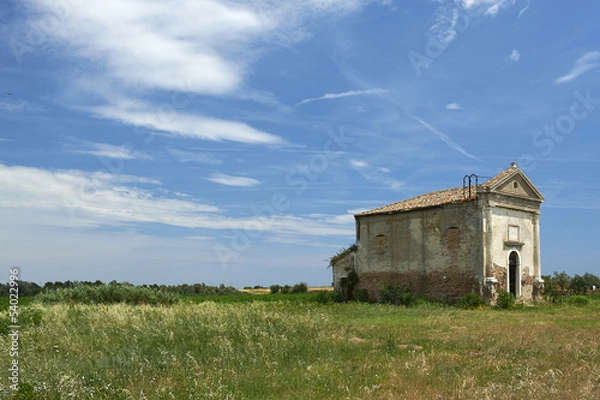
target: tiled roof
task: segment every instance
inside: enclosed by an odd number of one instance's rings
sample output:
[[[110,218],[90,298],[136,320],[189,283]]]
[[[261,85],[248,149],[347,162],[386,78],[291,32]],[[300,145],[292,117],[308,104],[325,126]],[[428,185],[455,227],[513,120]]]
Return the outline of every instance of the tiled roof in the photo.
[[[481,185],[481,186],[486,187],[493,187],[504,180],[506,178],[510,176],[514,173],[521,170],[514,164],[511,167],[501,172]]]
[[[389,214],[408,211],[418,209],[433,207],[445,204],[454,203],[459,203],[474,200],[476,196],[469,197],[468,189],[460,187],[450,189],[442,190],[421,195],[398,202],[356,214],[356,216],[360,216],[380,214]],[[510,167],[479,186],[488,188],[494,186],[520,169],[515,166]]]
[[[405,200],[367,211],[357,214],[357,216],[392,213],[407,211],[411,210],[436,206],[444,204],[461,202],[471,200],[475,197],[467,198],[469,194],[463,195],[464,189],[460,187],[433,192],[425,194]]]

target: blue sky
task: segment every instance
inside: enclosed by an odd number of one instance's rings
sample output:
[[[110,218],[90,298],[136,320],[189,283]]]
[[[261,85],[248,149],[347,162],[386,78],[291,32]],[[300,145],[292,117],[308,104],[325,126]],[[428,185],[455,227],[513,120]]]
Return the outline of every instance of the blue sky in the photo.
[[[325,286],[332,281],[327,258],[354,241],[354,213],[434,190],[460,186],[465,173],[491,177],[516,161],[547,198],[542,207],[542,272],[598,273],[600,218],[599,150],[600,100],[600,5],[596,1],[510,0],[399,1],[385,0],[220,1],[72,0],[8,0],[0,4],[0,79],[0,255],[6,267],[21,265],[21,279],[39,282],[59,280],[124,280],[136,283],[201,282],[239,286],[305,282]]]

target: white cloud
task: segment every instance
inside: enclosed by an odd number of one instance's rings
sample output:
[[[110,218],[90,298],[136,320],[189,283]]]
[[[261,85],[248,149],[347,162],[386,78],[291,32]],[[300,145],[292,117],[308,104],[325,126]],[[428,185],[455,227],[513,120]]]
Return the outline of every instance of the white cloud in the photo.
[[[458,31],[466,25],[462,25],[465,21],[458,8],[454,7],[449,10],[447,5],[442,5],[437,11],[435,17],[436,22],[429,28],[428,33],[429,41],[433,44],[442,49],[444,49],[450,45],[454,41],[458,35]]]
[[[108,0],[68,6],[53,0],[32,0],[40,11],[63,17],[51,32],[55,38],[71,47],[79,56],[101,62],[110,76],[131,85],[168,90],[179,90],[184,87],[193,92],[209,94],[223,94],[235,89],[242,79],[241,63],[235,59],[233,50],[251,37],[255,37],[269,28],[270,22],[260,14],[246,6],[221,3],[209,0],[200,2],[180,0],[163,2]]]
[[[51,21],[56,23],[44,31],[79,56],[100,63],[110,78],[117,79],[131,87],[168,90],[184,90],[196,93],[215,95],[230,94],[240,87],[249,66],[257,56],[253,43],[272,42],[293,43],[308,36],[303,27],[307,20],[357,11],[370,0],[321,0],[274,2],[267,0],[258,0],[243,2],[173,0],[166,2],[146,0],[108,0],[92,2],[58,2],[54,0],[29,0],[38,12],[31,21],[32,26],[45,26]]]
[[[392,180],[389,184],[389,188],[392,190],[397,191],[401,189],[405,186],[404,182],[396,180]]]
[[[458,103],[454,102],[446,105],[446,109],[449,110],[462,110],[463,108]]]
[[[280,137],[256,129],[242,122],[224,120],[193,114],[178,112],[173,109],[163,110],[159,107],[155,109],[141,102],[134,102],[126,100],[122,100],[113,105],[89,107],[88,110],[94,113],[98,117],[118,120],[124,123],[168,133],[179,136],[200,139],[216,141],[226,140],[244,143],[263,144],[279,144],[284,142]]]
[[[199,228],[213,230],[252,230],[253,234],[257,232],[267,232],[279,234],[321,236],[335,235],[344,236],[353,235],[353,226],[345,221],[338,221],[335,215],[323,219],[308,216],[278,215],[267,218],[263,216],[251,216],[235,218],[223,215],[223,210],[215,206],[166,196],[171,193],[140,187],[144,185],[152,187],[161,183],[155,180],[127,175],[116,175],[98,172],[85,172],[77,170],[50,171],[37,168],[18,166],[7,166],[0,163],[0,186],[3,194],[0,198],[0,220],[22,228],[26,226],[41,226],[74,229],[85,228],[119,227],[143,224],[160,224],[184,228]]]
[[[207,236],[187,236],[182,238],[188,240],[201,241],[206,241],[214,239],[213,237]]]
[[[93,156],[129,160],[138,159],[145,160],[150,160],[153,158],[143,152],[137,151],[131,147],[126,145],[118,146],[101,143],[89,143],[88,145],[92,149],[84,150],[77,150],[76,153],[95,155]]]
[[[168,147],[164,149],[178,161],[183,163],[190,162],[202,164],[212,164],[214,165],[218,164],[222,164],[222,160],[218,159],[212,155],[207,153],[203,153],[188,151]]]
[[[333,99],[341,98],[346,97],[368,95],[373,95],[382,94],[388,91],[384,89],[376,88],[375,89],[357,90],[353,90],[345,92],[339,93],[326,93],[325,95],[318,97],[304,99],[295,105],[300,105],[309,103],[317,101]]]
[[[515,0],[457,0],[457,2],[461,3],[464,8],[472,12],[481,10],[484,16],[494,17],[498,14],[501,9],[509,6],[515,4]]]
[[[556,79],[555,83],[560,84],[569,82],[579,77],[579,76],[592,69],[600,67],[600,51],[590,51],[578,59],[577,59],[573,68],[567,74]]]
[[[435,50],[435,54],[439,54],[445,49],[457,38],[459,33],[467,29],[467,28],[474,18],[481,17],[494,17],[504,8],[514,4],[515,0],[464,0],[444,1],[439,0],[440,5],[434,13],[434,22],[427,32],[428,40],[428,45]]]
[[[520,53],[515,49],[513,49],[509,57],[509,59],[515,62],[515,63],[519,61],[521,57]]]
[[[236,176],[228,175],[227,174],[215,173],[211,177],[206,179],[212,182],[228,186],[245,187],[249,187],[258,185],[261,183],[257,180],[252,178]]]
[[[95,226],[118,225],[127,223],[157,222],[171,225],[188,226],[194,222],[188,221],[191,215],[217,212],[218,208],[214,206],[175,199],[157,195],[152,191],[131,185],[133,184],[158,185],[159,181],[127,175],[116,175],[99,172],[92,173],[75,170],[50,171],[36,168],[16,166],[10,167],[0,164],[0,185],[4,188],[0,205],[7,209],[26,209],[31,211],[32,221],[60,226]],[[42,213],[42,217],[32,217]]]
[[[405,182],[397,180],[390,176],[391,169],[387,167],[371,166],[367,162],[360,160],[353,160],[355,159],[349,161],[351,166],[355,168],[364,179],[375,183],[379,186],[391,190],[396,191],[405,186]]]
[[[350,163],[353,167],[358,168],[364,168],[368,166],[368,163],[364,162],[366,161],[354,160],[350,160]]]
[[[311,36],[306,28],[317,20],[358,11],[368,3],[387,2],[375,0],[294,0],[283,2],[273,2],[269,0],[252,0],[247,2],[174,0],[165,3],[148,0],[111,0],[88,2],[58,2],[54,0],[29,0],[29,25],[24,28],[23,35],[43,26],[44,42],[64,58],[80,60],[81,67],[66,80],[71,86],[65,90],[74,104],[82,109],[80,100],[93,98],[85,82],[94,81],[98,87],[114,88],[132,99],[153,91],[167,91],[176,93],[229,96],[277,105],[273,97],[245,85],[244,80],[261,52],[261,46],[284,45],[292,44]],[[100,117],[120,120],[125,123],[194,138],[210,140],[230,140],[245,143],[273,144],[281,142],[280,138],[253,128],[244,123],[197,114],[189,110],[178,114],[176,119],[163,118],[164,110],[153,110],[153,106],[125,107],[109,99],[108,104],[96,103],[90,110]]]

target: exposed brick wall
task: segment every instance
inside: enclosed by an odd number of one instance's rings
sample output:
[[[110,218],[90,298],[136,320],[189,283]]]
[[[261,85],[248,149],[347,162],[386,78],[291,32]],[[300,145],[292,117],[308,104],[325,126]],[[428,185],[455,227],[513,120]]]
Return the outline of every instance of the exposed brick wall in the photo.
[[[493,272],[492,276],[494,276],[498,281],[498,285],[497,289],[498,291],[502,290],[506,291],[507,289],[507,280],[506,278],[507,272],[506,268],[500,266],[496,264],[493,264]]]
[[[413,294],[420,295],[426,295],[434,298],[455,301],[467,294],[472,292],[479,293],[479,283],[478,278],[452,268],[441,271],[433,271],[427,274],[416,272],[374,272],[361,274],[356,289],[367,289],[369,293],[369,300],[377,302],[382,288],[387,285],[393,285],[405,289],[409,289]]]

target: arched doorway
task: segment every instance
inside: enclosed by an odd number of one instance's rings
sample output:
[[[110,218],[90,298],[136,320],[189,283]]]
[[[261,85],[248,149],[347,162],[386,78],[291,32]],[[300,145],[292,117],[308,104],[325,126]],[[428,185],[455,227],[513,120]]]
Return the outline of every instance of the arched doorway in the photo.
[[[520,282],[519,275],[520,277],[519,268],[519,256],[516,251],[512,251],[509,256],[508,281],[508,286],[509,292],[513,294],[517,298],[520,294],[520,285],[519,287]]]

